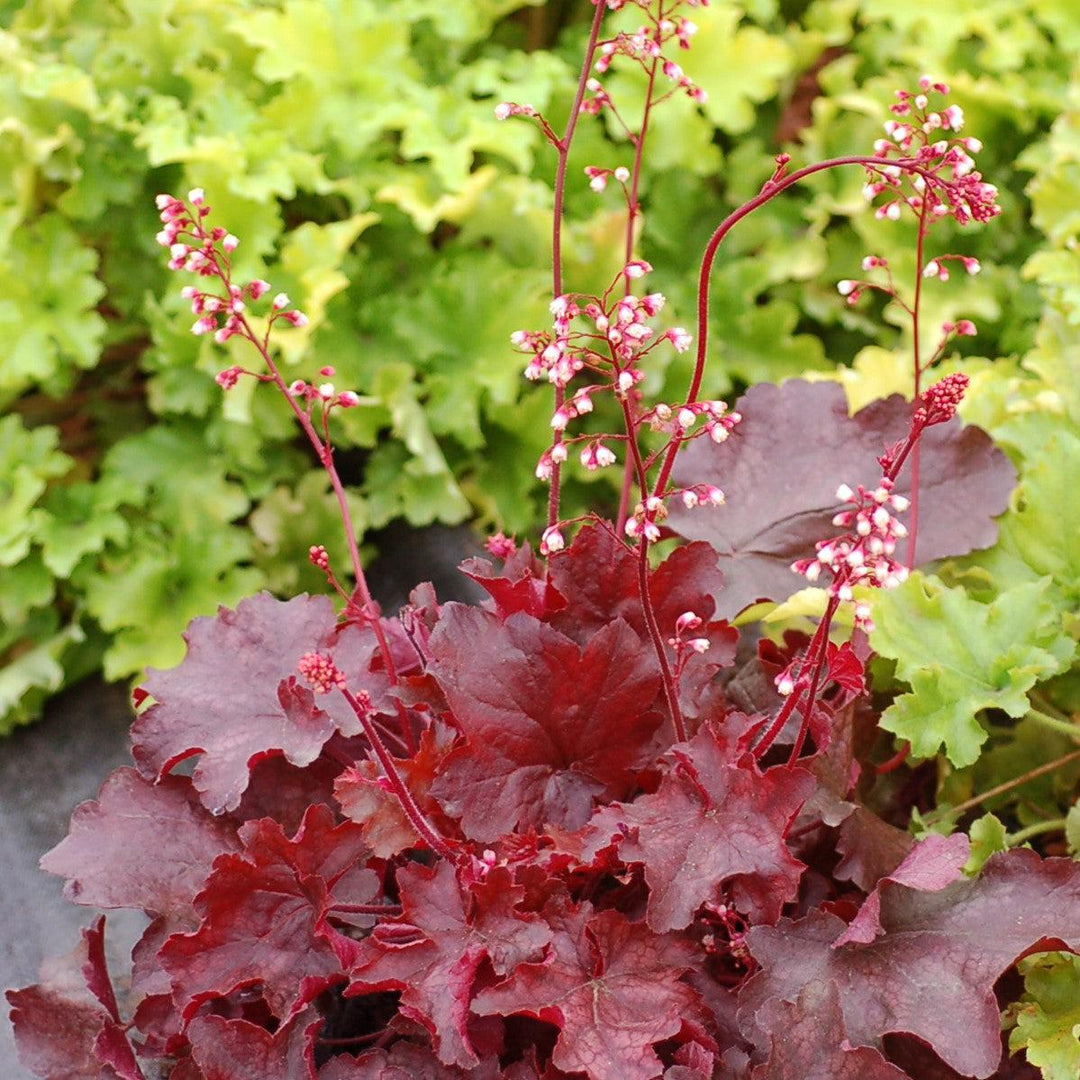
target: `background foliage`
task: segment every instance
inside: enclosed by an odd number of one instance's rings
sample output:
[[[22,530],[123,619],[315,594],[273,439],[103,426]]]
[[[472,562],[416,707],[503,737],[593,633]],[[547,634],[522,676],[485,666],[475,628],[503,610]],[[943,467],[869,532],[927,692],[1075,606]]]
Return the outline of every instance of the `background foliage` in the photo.
[[[154,0],[8,0],[0,5],[0,400],[8,414],[0,424],[0,724],[31,718],[46,695],[99,666],[114,680],[178,661],[187,620],[264,587],[284,591],[320,586],[302,558],[309,544],[337,539],[327,488],[271,393],[253,409],[250,380],[224,399],[213,381],[225,350],[191,335],[154,243],[153,193],[199,184],[242,242],[240,269],[287,289],[312,322],[284,342],[285,361],[301,375],[329,362],[365,402],[342,419],[339,438],[360,524],[373,531],[399,516],[416,525],[468,519],[518,532],[536,528],[543,500],[531,468],[546,438],[547,394],[523,384],[508,333],[544,323],[552,154],[531,124],[493,120],[497,100],[529,101],[556,118],[566,114],[587,4],[488,0]],[[1072,60],[1080,41],[1080,22],[1067,2],[943,0],[930,8],[872,0],[716,3],[696,14],[701,30],[684,66],[710,96],[704,110],[674,98],[646,156],[644,256],[657,265],[656,284],[689,323],[698,252],[719,216],[757,189],[781,146],[801,160],[867,148],[877,134],[882,103],[924,69],[947,78],[985,144],[984,172],[1002,188],[1005,213],[990,232],[958,237],[956,247],[983,260],[979,279],[929,291],[930,319],[974,317],[979,355],[952,359],[976,380],[966,416],[987,428],[1021,468],[1021,481],[994,550],[938,569],[945,588],[964,589],[966,603],[1018,605],[1037,581],[1048,625],[1075,632],[1077,501],[1070,495],[1080,456],[1077,338],[1080,292],[1075,193],[1080,166],[1080,89]],[[909,353],[895,312],[843,306],[831,286],[872,249],[905,273],[908,237],[863,213],[860,172],[830,174],[737,229],[718,267],[709,394],[806,373],[841,380],[854,407],[909,385]],[[621,135],[592,121],[581,126],[570,190],[569,286],[592,289],[620,259],[620,213],[613,194],[594,196],[578,166],[627,163]],[[1021,721],[1000,732],[983,726],[983,757],[947,782],[970,792],[972,768],[995,780],[996,748],[1039,740]],[[611,505],[615,476],[572,483],[568,508]],[[1065,673],[1051,684],[1058,712],[1075,708],[1076,678]],[[918,581],[887,603],[909,615],[927,602]],[[678,356],[652,378],[681,386],[688,360]],[[900,735],[927,720],[906,708],[894,718]],[[626,76],[608,88],[628,103],[641,90]]]

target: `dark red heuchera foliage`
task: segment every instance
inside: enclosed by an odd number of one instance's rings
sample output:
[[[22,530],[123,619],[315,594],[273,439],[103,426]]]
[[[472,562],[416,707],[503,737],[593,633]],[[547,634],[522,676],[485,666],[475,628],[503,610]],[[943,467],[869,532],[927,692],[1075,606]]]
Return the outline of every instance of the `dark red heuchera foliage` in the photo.
[[[779,707],[773,679],[805,641],[754,642],[715,615],[737,542],[722,559],[702,540],[677,548],[651,573],[657,621],[666,637],[688,611],[710,648],[683,656],[676,671],[687,740],[676,743],[639,598],[638,559],[604,522],[593,522],[546,564],[515,548],[501,566],[473,559],[462,568],[491,595],[483,606],[439,605],[429,586],[418,589],[401,617],[380,623],[397,670],[390,678],[369,621],[339,621],[326,598],[257,596],[190,625],[187,658],[176,670],[150,673],[132,733],[135,767],[115,771],[42,865],[66,878],[69,899],[92,907],[142,909],[150,920],[127,974],[114,985],[106,966],[102,917],[68,958],[48,964],[38,985],[9,993],[21,1059],[39,1076],[56,1080],[452,1080],[559,1080],[889,1080],[1036,1075],[1001,1050],[1002,975],[1027,952],[1080,946],[1080,864],[1016,849],[992,858],[976,878],[963,875],[969,845],[962,835],[914,843],[902,827],[919,792],[883,782],[873,769],[875,718],[863,679],[866,639],[832,647],[805,754],[788,763],[796,725],[760,757],[753,744]],[[972,518],[953,553],[993,533],[985,490],[1010,484],[1009,467],[981,434],[953,422],[939,429],[925,459],[978,460],[978,468],[951,467],[948,503]],[[339,684],[319,694],[297,674],[300,657],[318,654],[366,711],[409,795],[406,807]],[[775,471],[757,476],[754,529],[781,533],[801,514]],[[833,445],[830,467],[850,477],[870,437],[862,416],[846,451]],[[831,391],[799,386],[753,393],[790,409],[800,396],[833,404]],[[758,578],[740,567],[742,596],[774,595],[771,555]],[[878,444],[889,439],[888,406],[879,406]],[[173,771],[187,757],[197,759],[191,777]],[[754,402],[741,405],[752,438]]]

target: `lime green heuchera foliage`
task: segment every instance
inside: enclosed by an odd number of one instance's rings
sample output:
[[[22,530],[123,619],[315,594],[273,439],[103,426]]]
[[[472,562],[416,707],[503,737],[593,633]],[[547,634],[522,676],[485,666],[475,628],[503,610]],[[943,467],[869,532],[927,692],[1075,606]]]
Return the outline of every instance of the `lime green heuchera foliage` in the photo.
[[[1075,393],[1048,385],[1068,365],[1058,316],[1049,316],[1025,375],[951,357],[975,320],[933,302],[956,268],[983,279],[980,257],[956,252],[951,226],[979,228],[999,215],[1002,193],[980,175],[963,111],[933,77],[899,93],[873,153],[848,153],[795,167],[786,151],[702,242],[693,330],[657,323],[667,300],[645,281],[664,272],[641,254],[645,163],[674,103],[706,110],[712,100],[689,60],[705,0],[597,0],[563,132],[533,103],[498,102],[495,118],[534,123],[555,154],[548,328],[512,330],[529,381],[547,384],[536,478],[549,486],[538,552],[499,531],[462,570],[487,592],[483,604],[442,603],[427,585],[392,619],[373,602],[331,434],[364,407],[361,390],[324,362],[315,378],[289,378],[290,340],[310,329],[312,314],[241,263],[248,237],[214,218],[202,187],[156,198],[169,269],[186,275],[194,338],[230,352],[215,378],[228,400],[264,386],[285,406],[326,478],[344,530],[343,561],[322,535],[305,556],[338,597],[259,594],[190,624],[181,665],[147,672],[132,732],[134,767],[115,771],[42,866],[69,879],[68,896],[88,906],[141,908],[152,920],[136,950],[129,995],[118,1000],[105,959],[103,918],[34,986],[8,993],[21,1057],[36,1075],[225,1080],[353,1080],[403,1075],[494,1080],[918,1080],[927,1075],[1064,1077],[1077,1061],[1071,998],[1080,943],[1076,813],[1027,821],[1018,795],[1037,783],[1076,788],[1077,736],[1069,566],[1031,535],[1052,514],[1040,500],[1058,482],[1036,446],[1048,422],[1059,453],[1071,443]],[[723,242],[810,180],[858,171],[883,239],[837,287],[850,314],[875,295],[908,339],[906,391],[852,411],[842,386],[800,380],[752,385],[732,406],[706,390],[714,344],[714,267]],[[611,272],[569,284],[566,203],[572,157],[590,116],[621,132],[628,160],[582,166],[590,198],[619,189],[618,260]],[[571,496],[574,458],[584,474],[621,474],[614,520],[579,512]],[[967,403],[1015,450],[1019,470],[981,429],[958,418]],[[679,393],[666,392],[680,356],[690,361]],[[992,783],[995,753],[1014,765],[1009,779]],[[914,242],[906,256],[889,232],[903,228]]]

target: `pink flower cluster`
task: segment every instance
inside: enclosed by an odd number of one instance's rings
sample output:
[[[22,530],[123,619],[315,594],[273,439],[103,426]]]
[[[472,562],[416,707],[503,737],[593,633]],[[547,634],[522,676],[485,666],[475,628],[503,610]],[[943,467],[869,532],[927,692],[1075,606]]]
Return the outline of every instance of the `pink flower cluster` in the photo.
[[[620,32],[615,38],[599,43],[595,70],[600,75],[606,74],[617,57],[622,56],[638,64],[649,74],[654,63],[659,71],[672,85],[670,92],[682,91],[699,104],[707,102],[707,93],[687,76],[682,67],[663,53],[664,46],[674,40],[680,49],[689,50],[691,39],[699,28],[690,20],[681,16],[673,17],[673,8],[657,20],[648,3],[643,0],[639,4],[653,20],[651,25],[645,25],[630,33]],[[590,79],[586,87],[592,96],[583,102],[581,110],[594,115],[613,104],[598,79]],[[707,0],[687,0],[689,7],[707,7]]]
[[[876,217],[897,221],[905,205],[919,215],[925,211],[933,218],[951,215],[961,226],[971,221],[986,222],[1000,213],[997,187],[982,180],[971,155],[983,149],[979,139],[956,136],[964,122],[963,109],[955,104],[931,108],[931,97],[949,94],[948,86],[923,75],[917,92],[896,91],[898,102],[890,107],[895,119],[886,120],[884,127],[886,137],[874,143],[875,154],[885,162],[892,158],[915,158],[921,170],[910,180],[910,191],[905,190],[909,174],[896,165],[868,166],[869,180],[863,192],[871,202],[886,191],[892,198],[877,207]],[[952,133],[950,137],[938,138],[939,133]]]
[[[586,371],[597,380],[576,389],[555,410],[550,421],[557,440],[540,456],[535,475],[544,482],[551,478],[555,467],[568,459],[568,442],[586,442],[579,455],[583,466],[591,471],[616,463],[616,453],[600,438],[585,436],[564,440],[561,436],[571,422],[593,411],[593,394],[610,391],[619,401],[631,400],[635,388],[645,375],[639,363],[664,341],[680,353],[688,349],[693,338],[682,326],[658,334],[649,321],[661,312],[665,302],[662,293],[616,295],[619,284],[641,279],[653,268],[643,260],[629,261],[602,296],[567,294],[556,297],[549,306],[553,317],[553,331],[515,331],[510,342],[530,358],[523,374],[531,380],[545,379],[565,389],[574,377]],[[741,417],[720,400],[675,405],[660,404],[637,419],[656,430],[662,429],[683,438],[706,434],[716,442],[724,441]],[[578,328],[578,320],[586,322],[585,328]]]
[[[210,213],[203,189],[195,188],[188,193],[187,201],[168,194],[157,195],[156,201],[163,227],[156,237],[159,244],[170,249],[169,269],[187,271],[205,278],[216,278],[225,295],[187,285],[181,291],[197,318],[190,331],[196,335],[213,334],[216,343],[223,344],[236,335],[242,336],[261,349],[265,349],[270,327],[280,320],[297,329],[309,324],[306,314],[292,307],[287,293],[279,292],[271,299],[266,338],[260,343],[245,318],[248,302],[256,302],[273,290],[271,284],[263,279],[254,279],[242,285],[233,282],[230,257],[241,241],[221,227],[208,228],[204,221]],[[323,406],[356,407],[361,401],[354,391],[337,392],[331,382],[314,385],[298,379],[288,389],[292,395]],[[233,365],[217,373],[215,380],[225,390],[231,390],[245,373],[263,379],[269,377],[251,372],[239,365]],[[334,368],[326,366],[319,373],[326,379],[336,374]]]
[[[163,228],[156,236],[157,242],[170,251],[169,269],[218,279],[225,288],[224,296],[188,285],[181,290],[182,297],[191,301],[192,311],[198,317],[191,329],[197,335],[212,333],[220,345],[236,334],[251,336],[244,320],[247,301],[257,301],[272,289],[270,283],[257,278],[241,286],[232,282],[230,257],[240,244],[239,239],[221,227],[207,228],[204,222],[211,209],[205,202],[204,189],[196,188],[189,191],[187,202],[169,194],[160,194],[155,198]],[[295,327],[307,326],[309,320],[301,311],[291,308],[287,294],[278,293],[271,303],[270,323],[280,319]],[[226,388],[235,385],[236,378],[224,371],[217,379]]]
[[[823,569],[833,576],[828,593],[842,601],[852,601],[854,585],[865,585],[880,588],[895,588],[908,577],[908,569],[894,558],[897,541],[907,535],[907,528],[893,514],[908,509],[909,499],[893,492],[893,481],[884,476],[876,488],[866,489],[861,485],[854,491],[847,485],[841,485],[836,492],[837,499],[850,507],[834,515],[833,525],[849,530],[842,535],[816,543],[816,558],[795,561],[791,568],[812,583],[817,581]],[[854,610],[856,623],[868,631],[873,628],[868,604],[857,603]]]
[[[700,629],[703,625],[703,619],[691,611],[686,611],[676,619],[674,636],[668,639],[668,644],[676,651],[677,663],[680,667],[684,665],[690,654],[695,653],[701,654],[709,650],[711,644],[708,637],[692,636],[694,632]]]

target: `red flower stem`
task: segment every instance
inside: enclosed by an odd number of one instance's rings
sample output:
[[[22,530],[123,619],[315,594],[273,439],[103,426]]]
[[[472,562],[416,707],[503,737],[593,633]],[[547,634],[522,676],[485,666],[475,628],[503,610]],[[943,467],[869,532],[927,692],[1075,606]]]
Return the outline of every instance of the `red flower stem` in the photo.
[[[814,669],[809,686],[796,686],[784,702],[775,719],[754,748],[753,753],[758,759],[762,758],[782,731],[788,720],[803,697],[804,689],[810,690],[804,710],[804,727],[812,709],[824,664],[825,650],[832,619],[839,605],[838,597],[830,597],[829,603],[807,650],[805,659],[800,666],[799,679],[800,684],[807,665],[812,664]],[[801,738],[795,744],[801,749]]]
[[[848,156],[831,159],[804,167],[778,180],[766,183],[759,194],[726,217],[713,233],[704,252],[699,275],[697,311],[697,346],[695,366],[686,399],[687,405],[695,402],[700,391],[705,369],[708,333],[710,278],[718,248],[730,230],[740,221],[782,192],[809,176],[834,168],[850,165],[858,165],[881,168],[886,165],[898,167],[905,171],[923,176],[928,182],[936,182],[933,175],[910,159],[887,160],[878,157],[862,156]],[[662,496],[670,477],[674,461],[683,440],[676,439],[669,447],[653,490],[656,495]]]
[[[912,745],[908,742],[903,745],[899,751],[886,761],[876,766],[874,770],[875,774],[879,775],[883,775],[894,771],[902,765],[910,755]]]
[[[637,136],[633,138],[635,150],[628,196],[628,210],[625,234],[624,262],[629,263],[633,258],[636,221],[640,214],[638,197],[644,149],[652,106],[658,60],[653,58],[649,71],[647,89],[641,127]],[[621,537],[627,519],[634,472],[629,454],[626,460],[616,522],[616,533]],[[627,430],[628,441],[636,439],[636,429],[630,425]],[[625,278],[625,296],[631,293],[631,283],[629,278]],[[662,34],[658,23],[654,36],[658,42]],[[642,498],[647,497],[647,487],[642,487]],[[662,7],[659,17],[663,16]]]
[[[664,691],[675,732],[676,742],[685,742],[686,731],[679,704],[676,683],[669,663],[663,638],[656,619],[649,583],[648,540],[643,533],[638,540],[639,593],[644,617],[660,668]],[[633,424],[630,401],[625,395],[621,401],[625,423],[630,436],[627,441],[628,459],[632,460],[643,492],[647,490],[647,474],[637,441],[633,434]]]
[[[816,654],[811,654],[812,675],[809,690],[803,706],[803,719],[788,762],[789,766],[794,765],[800,755],[809,727],[813,709],[824,672],[827,665],[827,653],[828,637],[832,621],[840,602],[838,597],[832,596],[817,632],[818,645]]]
[[[307,412],[301,408],[289,390],[266,345],[257,338],[244,315],[239,319],[248,339],[260,353],[274,383],[285,399],[316,453],[321,464],[328,476],[335,494],[346,537],[357,590],[360,594],[364,613],[373,629],[389,680],[394,685],[398,681],[396,669],[388,642],[378,617],[361,562],[354,527],[343,484],[334,464],[331,445],[320,438]]]
[[[916,246],[916,260],[914,293],[911,314],[913,338],[914,392],[914,403],[913,408],[917,408],[921,391],[921,379],[922,371],[920,337],[920,308],[923,279],[925,238],[927,233],[926,216],[926,199],[922,198]],[[909,567],[914,567],[918,523],[920,460],[919,446],[916,442],[912,455],[911,476],[911,495],[909,511],[909,533],[906,562]]]
[[[456,857],[455,852],[426,819],[398,772],[395,765],[365,707],[360,702],[347,688],[341,687],[341,692],[361,723],[367,738],[392,789],[414,829],[429,847],[444,858],[453,861]]]
[[[554,192],[552,238],[552,281],[553,297],[563,295],[562,236],[567,168],[570,148],[584,98],[606,6],[602,2],[597,4],[574,99],[563,136],[555,145],[558,156]],[[550,480],[548,510],[548,527],[554,527],[559,518],[560,484],[561,464],[554,461]],[[555,409],[561,409],[565,401],[565,388],[557,385],[555,389]],[[561,432],[555,431],[554,444],[561,442]]]

